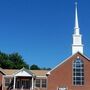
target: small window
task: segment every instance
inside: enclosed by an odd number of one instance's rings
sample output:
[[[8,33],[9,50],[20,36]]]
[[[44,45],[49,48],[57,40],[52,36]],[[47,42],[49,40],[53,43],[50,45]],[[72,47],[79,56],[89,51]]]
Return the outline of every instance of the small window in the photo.
[[[11,81],[11,79],[9,78],[5,78],[5,86],[9,86]]]
[[[46,88],[46,83],[47,85],[46,79],[42,79],[42,88]]]
[[[36,87],[40,87],[40,79],[36,79]]]
[[[42,88],[46,88],[47,84],[47,80],[45,79],[36,79],[36,87]]]

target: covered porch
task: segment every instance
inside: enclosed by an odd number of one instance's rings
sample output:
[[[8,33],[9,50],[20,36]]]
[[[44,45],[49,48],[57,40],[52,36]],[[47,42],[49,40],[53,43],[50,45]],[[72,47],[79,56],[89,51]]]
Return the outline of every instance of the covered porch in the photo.
[[[34,86],[34,77],[24,76],[25,77],[21,76],[14,76],[13,85],[13,90],[22,90],[20,89],[24,90],[28,90],[32,89],[33,90]]]
[[[35,75],[30,71],[24,68],[20,70],[13,74],[13,90],[33,90],[34,89],[34,85]]]

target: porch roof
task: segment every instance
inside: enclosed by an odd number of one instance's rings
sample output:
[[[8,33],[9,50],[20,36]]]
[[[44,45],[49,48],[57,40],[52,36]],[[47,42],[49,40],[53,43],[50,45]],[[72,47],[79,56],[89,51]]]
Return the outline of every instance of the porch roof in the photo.
[[[29,70],[24,68],[23,68],[19,70],[12,74],[15,76],[23,76],[30,77],[34,77],[36,75]]]

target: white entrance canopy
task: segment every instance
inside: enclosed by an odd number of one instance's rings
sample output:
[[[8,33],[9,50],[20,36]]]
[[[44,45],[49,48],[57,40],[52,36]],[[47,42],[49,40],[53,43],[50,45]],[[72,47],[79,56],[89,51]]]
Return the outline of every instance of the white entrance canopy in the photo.
[[[18,71],[13,74],[14,78],[14,82],[13,89],[15,90],[16,78],[17,77],[31,77],[32,79],[32,90],[33,90],[34,86],[33,81],[34,83],[34,80],[35,74],[31,72],[31,71],[24,68],[22,68],[22,69]]]
[[[22,68],[22,69],[18,71],[13,74],[15,77],[19,76],[24,77],[22,76],[27,77],[32,77],[36,75],[31,72],[31,71],[24,68]]]
[[[32,75],[25,71],[21,71],[16,74],[14,75],[17,76],[23,76],[26,77],[24,76],[31,77],[32,77]]]

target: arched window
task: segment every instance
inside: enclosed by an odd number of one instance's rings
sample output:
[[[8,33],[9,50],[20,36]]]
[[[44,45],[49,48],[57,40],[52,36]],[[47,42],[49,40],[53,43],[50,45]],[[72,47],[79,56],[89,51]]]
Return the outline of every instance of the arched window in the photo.
[[[73,63],[73,85],[84,85],[84,65],[83,61],[78,58],[79,59],[76,59]]]

